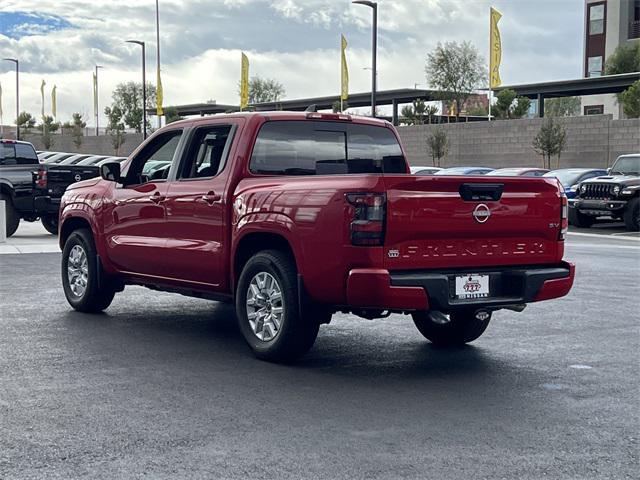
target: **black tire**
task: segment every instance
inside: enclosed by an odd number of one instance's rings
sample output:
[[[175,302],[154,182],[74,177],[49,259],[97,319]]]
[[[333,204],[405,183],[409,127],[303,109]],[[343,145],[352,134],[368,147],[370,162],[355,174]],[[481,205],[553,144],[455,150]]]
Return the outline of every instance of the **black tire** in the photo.
[[[624,213],[624,220],[625,226],[628,231],[640,231],[640,198],[637,197],[630,200]]]
[[[43,226],[50,234],[54,235],[58,235],[58,214],[49,214],[41,217],[41,222]]]
[[[106,309],[111,303],[117,291],[106,278],[99,279],[98,258],[92,234],[89,229],[80,229],[73,232],[66,241],[63,249],[61,269],[63,289],[68,303],[77,311],[88,313],[98,313]],[[85,286],[83,293],[75,292],[70,283],[68,271],[70,259],[70,254],[76,245],[85,253],[87,272]]]
[[[412,315],[414,323],[422,335],[436,345],[443,346],[457,346],[474,341],[482,335],[490,323],[491,313],[485,320],[479,320],[475,315],[475,311],[471,310],[463,310],[449,314],[449,321],[445,323],[436,323],[429,317],[428,312],[417,312]]]
[[[318,333],[320,320],[314,316],[300,316],[298,297],[297,270],[294,262],[290,255],[278,250],[267,250],[258,253],[249,259],[243,269],[237,284],[236,293],[236,310],[239,327],[247,343],[258,358],[274,362],[289,362],[305,354],[313,345]],[[247,300],[251,283],[258,275],[268,274],[276,281],[281,293],[281,315],[277,331],[272,338],[261,339],[251,325],[247,308]],[[271,316],[272,302],[268,297],[268,316],[263,318],[261,326],[267,323],[264,319]]]
[[[14,206],[13,202],[10,196],[6,194],[0,193],[0,200],[5,200],[6,227],[6,234],[7,238],[12,236],[17,230],[19,226],[20,221],[20,217]]]
[[[595,223],[596,219],[595,217],[589,216],[581,213],[575,208],[570,208],[568,218],[569,224],[581,228],[589,228]]]

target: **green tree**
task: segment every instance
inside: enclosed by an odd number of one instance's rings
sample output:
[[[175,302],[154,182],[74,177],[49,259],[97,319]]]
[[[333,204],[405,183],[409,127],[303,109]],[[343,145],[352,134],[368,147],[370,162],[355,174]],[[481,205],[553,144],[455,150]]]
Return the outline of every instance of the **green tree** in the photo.
[[[86,123],[83,119],[81,114],[76,112],[72,114],[71,133],[75,147],[79,150],[82,144],[84,132],[84,128],[86,127]]]
[[[349,104],[345,101],[341,102],[340,100],[335,101],[332,106],[333,113],[341,113],[345,111],[349,108]]]
[[[42,123],[37,127],[42,133],[41,139],[44,147],[47,151],[51,149],[54,143],[53,133],[58,130],[60,125],[56,122],[52,116],[44,115]]]
[[[35,127],[36,122],[35,118],[29,113],[23,110],[18,116],[16,123],[22,131],[26,134],[30,133],[30,130]]]
[[[448,154],[449,142],[446,133],[443,128],[439,127],[434,130],[434,131],[427,139],[427,144],[429,148],[429,152],[432,158],[433,166],[441,167],[441,160]]]
[[[125,135],[124,112],[117,106],[110,107],[106,107],[104,112],[108,119],[108,123],[106,131],[109,136],[116,155],[119,155],[120,148],[125,142]]]
[[[629,118],[640,118],[640,79],[631,85],[627,90],[619,94],[618,99],[621,104],[622,104],[624,113]]]
[[[520,96],[512,89],[506,89],[501,91],[497,96],[497,101],[491,113],[499,119],[514,119],[521,118],[527,114],[529,110],[531,102],[528,98]]]
[[[111,110],[116,110],[122,114],[122,123],[139,133],[142,131],[143,117],[143,107],[142,82],[127,82],[118,84],[112,94],[112,101]],[[146,110],[154,109],[156,105],[156,89],[154,85],[147,83],[146,90],[147,97]],[[148,125],[151,122],[147,121]]]
[[[606,59],[604,71],[606,75],[610,75],[636,72],[640,71],[640,42],[627,42],[627,44],[623,43],[619,45],[611,55]]]
[[[167,124],[168,124],[185,119],[183,118],[185,117],[180,116],[176,107],[170,107],[172,106],[164,108],[165,122]]]
[[[258,76],[253,76],[249,82],[249,104],[263,103],[268,102],[276,102],[282,99],[285,95],[285,89],[283,85],[274,79],[263,79]],[[238,94],[240,94],[240,85],[238,88]]]
[[[552,117],[549,117],[544,120],[542,125],[532,144],[535,151],[543,157],[543,168],[551,169],[551,156],[557,156],[557,164],[556,168],[560,168],[560,157],[566,146],[566,129]]]
[[[427,105],[423,99],[417,99],[410,105],[404,106],[401,111],[401,115],[403,118],[405,123],[409,125],[414,125],[431,124],[435,115],[436,115],[438,110],[436,106],[432,105]]]
[[[55,121],[53,117],[46,114],[38,128],[38,130],[42,132],[48,132],[53,133],[57,131],[60,127],[60,123]]]
[[[468,109],[468,113],[470,116],[487,117],[488,115],[488,109],[482,105],[475,105]]]
[[[475,47],[469,42],[465,41],[461,43],[453,42],[438,43],[436,49],[428,54],[425,69],[427,79],[431,86],[439,91],[439,98],[446,101],[453,101],[456,105],[456,116],[458,120],[460,112],[465,102],[473,92],[479,88],[486,79],[486,63]]]
[[[580,114],[581,104],[581,99],[578,97],[561,97],[559,98],[545,100],[544,109],[545,116],[550,117],[560,117],[577,116]]]

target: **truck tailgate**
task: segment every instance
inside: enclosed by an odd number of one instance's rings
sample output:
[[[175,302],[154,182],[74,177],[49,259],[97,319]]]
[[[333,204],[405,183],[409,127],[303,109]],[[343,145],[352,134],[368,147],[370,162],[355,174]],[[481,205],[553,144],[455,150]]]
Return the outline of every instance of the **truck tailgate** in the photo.
[[[550,264],[559,262],[563,253],[563,242],[558,241],[561,224],[561,200],[557,180],[552,178],[430,176],[384,176],[387,193],[387,210],[385,248],[385,267],[390,270],[427,269],[436,268],[440,269],[507,265]]]
[[[94,166],[59,165],[61,166],[43,164],[47,171],[47,189],[49,194],[54,197],[61,197],[66,189],[69,185],[77,182],[95,177],[99,175],[99,168]]]

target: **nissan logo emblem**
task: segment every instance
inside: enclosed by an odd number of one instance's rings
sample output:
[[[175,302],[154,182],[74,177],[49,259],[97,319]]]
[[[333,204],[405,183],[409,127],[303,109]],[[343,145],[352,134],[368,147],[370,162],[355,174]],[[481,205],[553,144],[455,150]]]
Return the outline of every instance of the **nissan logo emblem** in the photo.
[[[74,176],[76,182],[82,181],[81,180],[82,178],[80,174],[76,174],[75,177]]]
[[[484,223],[488,220],[491,215],[491,212],[488,206],[484,204],[477,205],[472,213],[473,218],[479,223]]]

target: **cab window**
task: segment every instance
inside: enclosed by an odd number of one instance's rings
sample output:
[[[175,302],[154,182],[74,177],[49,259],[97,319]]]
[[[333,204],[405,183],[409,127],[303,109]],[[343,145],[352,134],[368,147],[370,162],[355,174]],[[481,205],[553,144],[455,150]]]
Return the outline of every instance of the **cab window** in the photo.
[[[226,162],[231,141],[232,133],[232,125],[218,125],[216,126],[206,127],[200,128],[195,131],[193,139],[190,143],[191,145],[186,154],[180,170],[179,178],[184,179],[198,179],[215,177],[224,169]]]

